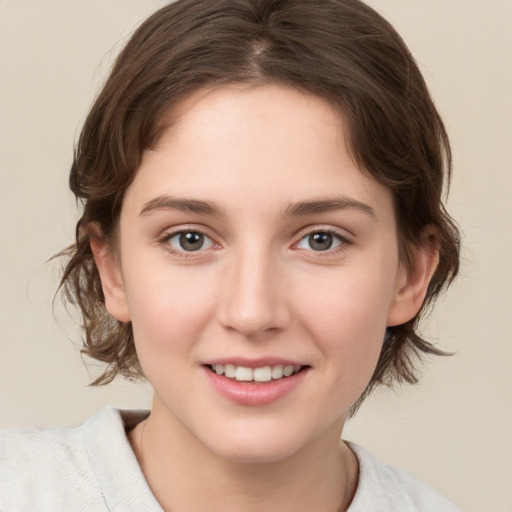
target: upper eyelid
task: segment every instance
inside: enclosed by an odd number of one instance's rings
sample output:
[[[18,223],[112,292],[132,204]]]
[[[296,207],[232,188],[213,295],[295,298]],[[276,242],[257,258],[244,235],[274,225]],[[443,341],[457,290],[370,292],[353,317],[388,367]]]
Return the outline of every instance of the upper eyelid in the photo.
[[[170,237],[174,236],[180,233],[192,232],[196,232],[204,235],[215,240],[216,236],[212,234],[211,230],[204,226],[198,225],[180,225],[173,227],[169,227],[163,230],[159,238],[163,238]]]
[[[351,232],[346,229],[327,225],[311,225],[313,226],[308,226],[301,229],[296,233],[295,238],[297,241],[300,240],[306,236],[316,233],[329,233],[339,237],[346,240],[350,241],[354,236]]]
[[[171,247],[170,241],[176,236],[183,233],[198,233],[209,239],[212,243],[212,247],[202,248],[196,251],[187,251],[179,249],[173,247],[171,253],[188,255],[186,257],[199,257],[200,254],[213,249],[220,249],[224,243],[219,241],[219,237],[210,229],[205,226],[191,225],[180,225],[164,229],[156,239],[156,243],[159,245],[163,245]]]
[[[215,239],[206,232],[202,230],[196,229],[180,229],[178,230],[172,231],[168,231],[163,233],[162,238],[167,239],[173,238],[178,235],[185,233],[197,233],[211,239],[213,242],[214,240]]]

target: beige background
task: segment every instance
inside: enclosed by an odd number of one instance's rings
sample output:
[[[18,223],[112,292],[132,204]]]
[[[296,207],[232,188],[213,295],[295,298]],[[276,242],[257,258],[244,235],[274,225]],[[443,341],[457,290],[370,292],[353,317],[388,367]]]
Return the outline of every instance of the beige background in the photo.
[[[468,512],[512,511],[512,433],[511,388],[512,347],[509,321],[512,315],[512,201],[509,194],[512,187],[512,0],[371,0],[371,4],[388,17],[405,38],[421,66],[451,135],[455,158],[455,173],[449,207],[464,229],[466,249],[462,275],[432,316],[426,330],[444,349],[457,351],[456,357],[437,360],[426,366],[422,386],[377,394],[346,427],[345,436],[364,445],[382,460],[405,469],[435,485]],[[146,387],[117,382],[102,390],[86,387],[95,369],[85,370],[79,358],[77,329],[57,302],[53,318],[50,304],[59,268],[44,262],[71,240],[77,210],[67,188],[67,175],[72,155],[72,145],[90,103],[122,41],[145,16],[164,4],[163,0],[0,0],[0,386],[0,427],[27,425],[42,427],[77,424],[106,404],[127,407],[148,407],[151,393]]]

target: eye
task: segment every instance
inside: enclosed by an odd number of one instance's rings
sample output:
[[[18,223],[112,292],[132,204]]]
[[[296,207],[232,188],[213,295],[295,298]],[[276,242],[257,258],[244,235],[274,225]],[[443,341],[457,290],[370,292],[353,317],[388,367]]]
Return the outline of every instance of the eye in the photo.
[[[169,245],[177,252],[192,252],[212,248],[214,244],[213,240],[203,233],[198,231],[194,231],[181,231],[169,235],[166,240]]]
[[[341,236],[329,231],[317,231],[319,232],[314,232],[307,235],[302,238],[297,245],[297,248],[302,249],[310,250],[318,252],[325,251],[336,248],[346,242]]]

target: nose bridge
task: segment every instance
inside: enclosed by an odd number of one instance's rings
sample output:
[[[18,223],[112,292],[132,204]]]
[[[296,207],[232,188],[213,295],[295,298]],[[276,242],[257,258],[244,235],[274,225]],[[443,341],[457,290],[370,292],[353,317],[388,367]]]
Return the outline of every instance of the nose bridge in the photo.
[[[225,276],[223,297],[220,306],[221,321],[225,327],[233,329],[246,336],[253,336],[270,329],[283,328],[288,318],[282,287],[282,278],[279,271],[279,262],[270,249],[264,244],[256,244],[254,240],[240,247],[233,253],[231,262]]]

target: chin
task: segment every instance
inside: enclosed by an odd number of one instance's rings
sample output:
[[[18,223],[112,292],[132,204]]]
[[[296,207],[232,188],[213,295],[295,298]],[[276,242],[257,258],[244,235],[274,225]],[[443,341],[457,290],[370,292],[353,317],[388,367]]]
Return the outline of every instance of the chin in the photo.
[[[229,432],[225,432],[215,439],[209,439],[205,444],[212,451],[225,460],[235,463],[262,464],[281,462],[295,455],[311,442],[313,436],[304,435],[304,433],[295,433],[282,427],[275,427],[271,428],[229,429]]]
[[[226,447],[225,449],[217,450],[217,455],[223,459],[232,463],[253,464],[266,464],[277,463],[285,460],[294,455],[299,450],[289,449],[280,449],[277,447],[268,447],[262,448],[259,446],[246,446],[242,447]]]

